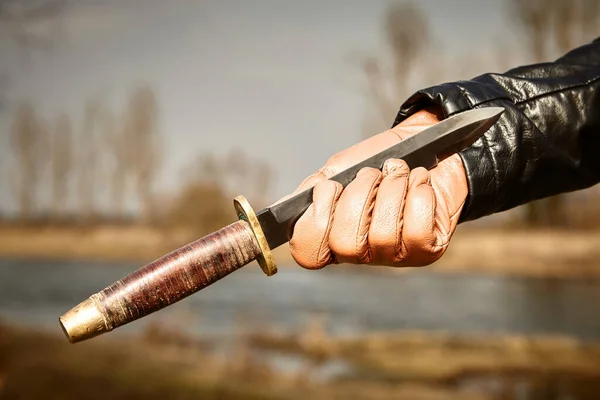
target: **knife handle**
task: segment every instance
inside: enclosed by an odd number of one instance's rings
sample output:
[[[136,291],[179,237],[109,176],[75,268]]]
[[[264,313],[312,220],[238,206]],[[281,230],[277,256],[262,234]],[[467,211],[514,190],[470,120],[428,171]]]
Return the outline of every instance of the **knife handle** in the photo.
[[[90,297],[59,318],[62,329],[71,343],[79,342],[100,335],[166,307],[208,286],[260,257],[261,249],[248,222],[239,220],[219,230],[180,248],[148,264]]]

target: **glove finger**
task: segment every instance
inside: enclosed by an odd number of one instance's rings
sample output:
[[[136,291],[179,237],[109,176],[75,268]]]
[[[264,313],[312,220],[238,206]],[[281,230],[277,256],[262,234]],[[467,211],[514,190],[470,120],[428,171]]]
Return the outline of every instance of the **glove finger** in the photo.
[[[431,185],[430,174],[425,168],[417,168],[411,171],[409,178],[409,186],[406,198],[403,216],[403,228],[401,240],[401,246],[406,249],[406,256],[402,263],[407,266],[422,266],[427,265],[436,260],[438,255],[435,251],[435,220],[436,200],[434,191]]]
[[[439,227],[448,236],[455,230],[460,214],[465,203],[468,192],[468,186],[462,160],[458,154],[454,154],[441,162],[434,168],[430,172],[431,180],[438,199],[443,199],[445,204],[446,219],[442,218],[438,219],[439,223],[449,222],[446,224]],[[441,205],[438,201],[437,208],[439,209]]]
[[[368,240],[369,227],[378,187],[381,180],[381,171],[373,168],[363,168],[356,177],[343,191],[337,203],[329,241],[329,245],[337,261],[341,263],[367,264],[372,260]]]
[[[372,251],[373,263],[380,265],[394,265],[403,259],[401,244],[402,225],[403,221],[402,217],[408,186],[409,167],[403,160],[395,159],[389,159],[384,165],[382,173],[382,179],[377,192],[369,233],[369,245]]]
[[[313,202],[302,216],[298,220],[295,225],[293,235],[290,241],[290,252],[295,261],[301,266],[308,269],[320,269],[333,262],[332,254],[329,247],[329,238],[336,204],[342,192],[342,185],[336,182],[328,180],[323,180],[314,187],[313,196]]]

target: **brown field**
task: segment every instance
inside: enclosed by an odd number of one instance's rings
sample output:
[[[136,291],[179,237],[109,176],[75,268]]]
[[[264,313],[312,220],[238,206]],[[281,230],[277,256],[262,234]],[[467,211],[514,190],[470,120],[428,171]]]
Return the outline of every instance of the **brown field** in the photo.
[[[600,231],[500,230],[471,229],[458,229],[447,252],[442,259],[429,268],[442,272],[469,272],[533,276],[588,277],[600,277],[600,245]],[[119,261],[123,260],[146,263],[196,238],[185,231],[166,231],[142,227],[113,227],[107,226],[93,229],[77,228],[34,228],[0,227],[0,257],[40,259],[83,259],[109,261]],[[275,250],[275,256],[279,265],[295,265],[286,245]],[[395,270],[384,267],[384,271],[405,272],[411,269]]]
[[[298,334],[240,334],[234,338],[226,355],[213,352],[220,339],[195,339],[154,326],[141,336],[116,340],[109,336],[74,345],[68,344],[64,338],[44,333],[18,330],[3,325],[0,329],[0,399],[147,399],[306,399],[372,399],[491,400],[575,398],[585,400],[600,397],[600,345],[556,337],[509,337],[457,336],[443,333],[399,332],[344,339],[331,337],[313,326]],[[280,369],[272,361],[271,356],[298,357],[299,365],[293,370]],[[323,373],[331,362],[343,363],[347,369],[328,378]],[[529,397],[520,396],[525,389]]]
[[[46,259],[81,259],[107,261],[123,261],[148,262],[192,241],[198,238],[183,230],[163,230],[137,226],[104,226],[91,228],[62,227],[40,228],[18,227],[0,227],[0,257],[11,258]],[[287,249],[283,246],[275,251],[278,260],[285,259],[284,263],[290,259]]]

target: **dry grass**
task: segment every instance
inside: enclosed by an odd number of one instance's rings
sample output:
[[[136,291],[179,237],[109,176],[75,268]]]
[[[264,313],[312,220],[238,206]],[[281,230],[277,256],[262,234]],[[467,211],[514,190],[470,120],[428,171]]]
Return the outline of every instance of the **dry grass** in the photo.
[[[0,399],[146,399],[280,399],[284,400],[325,399],[495,400],[571,398],[596,400],[600,395],[600,344],[584,343],[566,338],[460,336],[422,332],[396,332],[346,339],[331,337],[315,326],[300,334],[247,334],[238,336],[228,354],[218,356],[213,350],[222,338],[215,340],[191,338],[159,328],[150,330],[142,337],[119,339],[108,337],[70,346],[63,338],[41,333],[15,330],[0,326]],[[281,370],[269,361],[269,354],[297,355],[305,361],[297,371]],[[348,371],[328,380],[320,379],[323,365],[335,360],[347,363]],[[530,394],[527,398],[516,395],[525,386]]]
[[[384,383],[390,388],[411,387],[434,390],[443,389],[457,396],[494,399],[551,399],[566,398],[595,400],[600,398],[600,343],[587,343],[564,337],[520,336],[458,335],[444,333],[418,332],[405,331],[376,334],[344,339],[330,337],[313,329],[307,334],[256,334],[253,339],[255,346],[265,350],[296,353],[312,360],[314,367],[335,360],[342,360],[353,367],[339,383],[351,383],[357,387],[363,384]],[[427,398],[438,398],[433,394],[419,393]],[[524,390],[529,391],[529,396],[517,395]],[[422,398],[413,393],[406,398]]]
[[[298,400],[308,398],[322,400],[335,398],[384,400],[388,399],[485,400],[489,397],[444,387],[413,383],[390,385],[373,382],[352,382],[328,383],[310,382],[299,376],[278,371],[256,358],[246,357],[239,350],[222,359],[211,355],[206,343],[190,342],[183,346],[166,341],[157,341],[147,337],[118,341],[100,340],[74,345],[67,344],[64,339],[46,334],[14,330],[2,327],[0,331],[0,399],[106,399],[169,399],[182,400],[193,399],[214,400],[218,399],[245,400],[269,399]],[[237,347],[245,347],[243,342]]]
[[[335,338],[314,329],[300,334],[286,334],[260,333],[252,336],[253,344],[260,348],[289,352],[302,355],[316,362],[323,362],[334,359],[343,359],[369,375],[379,375],[398,380],[408,379],[420,382],[439,383],[454,382],[466,376],[505,373],[509,374],[556,375],[567,373],[573,376],[588,377],[600,380],[600,343],[579,341],[572,338],[556,336],[463,335],[417,331],[405,331],[370,334],[352,338]]]
[[[0,227],[0,257],[10,258],[47,259],[82,259],[106,261],[120,261],[149,262],[198,238],[190,232],[182,229],[164,230],[140,226],[106,226],[94,228],[74,228],[68,227],[54,228]],[[278,260],[289,260],[289,255],[284,245],[275,251]]]
[[[472,272],[511,275],[574,277],[600,277],[600,231],[506,230],[461,229],[457,232],[443,258],[433,266],[434,270],[453,272]]]
[[[168,234],[155,230],[142,227],[109,227],[88,229],[84,228],[23,228],[12,227],[0,229],[0,254],[4,257],[25,257],[39,259],[63,259],[120,260],[134,260],[151,259],[161,255],[183,240],[183,235],[179,233]]]
[[[600,277],[600,231],[505,230],[459,229],[445,255],[430,268],[442,272],[472,272],[508,275],[575,277]],[[84,259],[110,261],[126,260],[144,263],[161,256],[195,239],[194,235],[182,230],[162,230],[143,227],[107,227],[91,229],[63,228],[26,228],[6,227],[0,228],[0,257],[47,259]],[[296,265],[289,253],[289,248],[285,245],[275,250],[276,260],[280,266]],[[406,272],[411,269],[395,270],[383,270]]]
[[[216,363],[191,346],[187,348],[185,354],[180,351],[175,354],[172,349],[135,341],[118,342],[101,340],[74,346],[67,343],[64,338],[38,333],[13,330],[5,327],[0,330],[0,378],[0,399],[108,399],[142,399],[146,400],[159,399],[271,399],[260,387],[243,384],[229,385],[226,380],[218,381],[211,370]],[[194,363],[189,363],[192,356],[197,358]]]

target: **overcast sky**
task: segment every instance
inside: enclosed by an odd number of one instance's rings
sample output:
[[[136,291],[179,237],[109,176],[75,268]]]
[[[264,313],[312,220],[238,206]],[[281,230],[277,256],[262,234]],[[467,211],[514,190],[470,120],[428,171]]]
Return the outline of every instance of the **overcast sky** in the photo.
[[[64,112],[80,117],[85,99],[101,94],[115,110],[119,110],[127,94],[140,82],[149,82],[156,90],[160,106],[160,129],[164,135],[165,157],[160,180],[161,189],[168,190],[176,187],[182,167],[200,151],[207,150],[222,153],[237,145],[243,146],[249,154],[269,160],[278,169],[274,197],[279,197],[294,189],[303,178],[324,163],[330,155],[360,140],[362,120],[365,114],[364,80],[357,66],[348,61],[353,53],[360,52],[385,55],[385,47],[381,27],[388,0],[313,0],[307,1],[245,0],[122,0],[118,1],[83,1],[65,11],[60,42],[52,51],[25,59],[5,38],[0,41],[0,71],[8,72],[10,83],[8,94],[12,101],[31,100],[45,118]],[[485,55],[507,31],[504,2],[495,0],[419,0],[429,17],[438,46],[458,57],[473,48]],[[7,138],[11,108],[0,117],[0,158],[3,183],[0,187],[0,208],[13,209],[6,182],[10,149]]]

